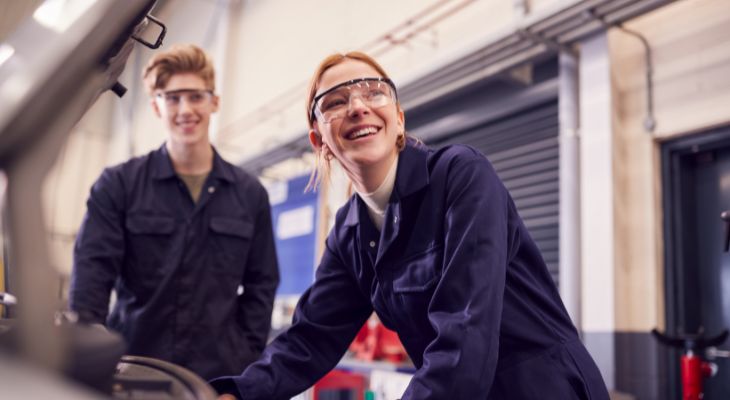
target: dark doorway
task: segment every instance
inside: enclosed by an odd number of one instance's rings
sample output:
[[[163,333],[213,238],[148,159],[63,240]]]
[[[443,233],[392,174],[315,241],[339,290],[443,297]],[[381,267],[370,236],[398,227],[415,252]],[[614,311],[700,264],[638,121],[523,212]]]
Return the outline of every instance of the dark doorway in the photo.
[[[673,335],[701,332],[713,336],[725,329],[730,328],[730,253],[724,253],[725,225],[720,216],[723,211],[730,210],[730,126],[670,142],[663,145],[664,205],[665,231],[666,278],[665,283],[667,332]],[[705,381],[705,400],[730,399],[730,359],[719,358],[714,360],[719,367],[718,375]],[[670,398],[679,399],[679,352],[675,351],[669,358]],[[730,348],[727,340],[720,348],[726,350]]]

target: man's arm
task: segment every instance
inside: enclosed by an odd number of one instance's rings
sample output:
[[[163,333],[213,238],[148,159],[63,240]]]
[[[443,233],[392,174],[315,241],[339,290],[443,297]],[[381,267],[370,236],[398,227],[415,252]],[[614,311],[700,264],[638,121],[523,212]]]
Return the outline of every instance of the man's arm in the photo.
[[[271,324],[271,317],[276,290],[279,283],[279,273],[272,226],[271,212],[267,194],[262,188],[256,208],[254,212],[255,218],[254,234],[244,272],[243,283],[244,291],[239,300],[239,319],[252,350],[258,356],[265,347]]]
[[[76,239],[75,245],[69,297],[69,309],[78,313],[80,322],[105,324],[109,306],[109,298],[111,290],[120,270],[123,257],[124,242],[123,221],[123,214],[120,210],[123,199],[121,184],[111,170],[105,170],[93,186],[87,204],[87,211]]]

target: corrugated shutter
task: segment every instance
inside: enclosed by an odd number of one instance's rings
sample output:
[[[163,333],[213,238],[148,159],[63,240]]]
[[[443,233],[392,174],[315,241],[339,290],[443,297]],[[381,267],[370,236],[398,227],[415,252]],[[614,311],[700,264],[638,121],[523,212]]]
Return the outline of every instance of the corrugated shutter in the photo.
[[[426,141],[431,147],[439,147],[453,143],[468,144],[478,149],[487,156],[512,196],[527,228],[541,251],[556,285],[558,281],[559,267],[559,175],[558,110],[557,98],[549,101],[479,125],[457,134],[445,135],[435,140]]]

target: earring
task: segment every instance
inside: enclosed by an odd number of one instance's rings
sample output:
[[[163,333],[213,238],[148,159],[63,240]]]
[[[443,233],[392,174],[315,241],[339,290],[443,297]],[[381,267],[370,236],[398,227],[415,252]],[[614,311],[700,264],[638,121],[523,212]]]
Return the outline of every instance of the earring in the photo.
[[[405,147],[406,141],[405,136],[405,132],[403,131],[401,131],[397,136],[396,144],[398,149],[402,149]]]

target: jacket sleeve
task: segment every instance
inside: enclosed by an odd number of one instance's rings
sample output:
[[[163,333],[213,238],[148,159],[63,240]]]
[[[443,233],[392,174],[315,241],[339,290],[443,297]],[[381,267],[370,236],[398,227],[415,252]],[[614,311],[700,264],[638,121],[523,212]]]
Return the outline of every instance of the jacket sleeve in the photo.
[[[248,257],[246,261],[242,284],[245,292],[240,297],[238,310],[239,322],[251,348],[252,359],[247,361],[252,362],[259,356],[266,344],[271,325],[271,317],[276,292],[279,282],[279,273],[272,226],[271,210],[266,192],[262,187],[259,194],[259,200],[253,213],[255,217],[254,235]]]
[[[77,313],[81,322],[105,324],[108,312],[110,292],[119,274],[123,260],[124,238],[124,216],[121,203],[124,199],[121,181],[112,171],[107,169],[94,184],[87,202],[87,210],[75,242],[69,298],[69,308]]]
[[[273,341],[265,350],[261,358],[245,370],[241,376],[218,378],[210,383],[221,393],[230,393],[246,400],[287,400],[308,388],[335,366],[347,349],[350,342],[372,312],[369,298],[362,294],[351,271],[347,270],[332,250],[334,242],[330,234],[314,283],[301,297],[296,307],[292,326]]]
[[[508,224],[509,195],[486,158],[472,150],[459,147],[462,151],[450,160],[445,178],[446,192],[444,222],[445,233],[444,258],[440,277],[428,308],[428,318],[437,336],[427,345],[423,355],[423,365],[414,375],[402,398],[404,400],[445,399],[462,400],[484,398],[488,395],[494,378],[498,356],[499,339],[509,242]]]

